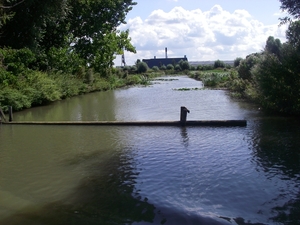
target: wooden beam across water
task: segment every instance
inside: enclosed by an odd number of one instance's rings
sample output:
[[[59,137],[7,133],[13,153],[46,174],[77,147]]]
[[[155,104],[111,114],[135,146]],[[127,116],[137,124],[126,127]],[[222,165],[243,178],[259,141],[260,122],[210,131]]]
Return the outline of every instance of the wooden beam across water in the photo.
[[[194,121],[186,121],[183,123],[180,121],[21,121],[5,122],[2,124],[21,125],[74,125],[78,126],[83,125],[88,126],[86,125],[97,126],[216,126],[220,127],[239,126],[247,126],[247,121],[245,120],[199,120]]]
[[[3,124],[20,125],[77,125],[75,126],[82,125],[105,126],[179,126],[183,127],[188,126],[227,126],[247,126],[247,120],[205,120],[187,121],[187,113],[191,113],[185,106],[181,106],[180,117],[180,121],[16,121],[12,121],[12,106],[11,109],[11,113],[9,121],[10,122],[4,121]]]

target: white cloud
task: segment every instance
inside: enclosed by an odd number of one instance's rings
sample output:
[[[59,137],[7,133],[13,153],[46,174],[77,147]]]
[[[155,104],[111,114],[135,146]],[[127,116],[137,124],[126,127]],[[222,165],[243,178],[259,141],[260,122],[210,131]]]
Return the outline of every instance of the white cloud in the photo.
[[[225,10],[219,5],[216,5],[208,11],[203,12],[199,9],[191,10],[186,10],[181,7],[175,7],[169,12],[165,12],[161,10],[156,10],[151,13],[147,19],[143,20],[139,17],[127,21],[127,24],[120,26],[120,30],[129,29],[132,43],[137,49],[137,54],[125,53],[126,60],[127,64],[132,65],[138,59],[158,57],[164,57],[164,48],[168,46],[168,57],[182,57],[186,55],[190,61],[223,60],[232,60],[238,57],[244,57],[249,54],[263,50],[266,40],[270,36],[281,39],[284,43],[286,26],[279,26],[276,24],[267,26],[255,19],[245,10],[237,10],[232,13]],[[120,58],[118,57],[115,65],[119,65]]]

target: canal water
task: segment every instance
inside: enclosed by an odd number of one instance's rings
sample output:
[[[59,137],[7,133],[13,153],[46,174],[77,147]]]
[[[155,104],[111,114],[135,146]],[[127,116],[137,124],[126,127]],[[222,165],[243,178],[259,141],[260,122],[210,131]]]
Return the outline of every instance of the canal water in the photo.
[[[68,126],[0,125],[0,225],[45,225],[68,224],[72,225],[127,224],[207,225],[246,224],[300,224],[300,132],[298,119],[265,115],[257,106],[233,100],[225,90],[214,90],[204,89],[201,82],[183,76],[158,78],[149,87],[133,87],[105,92],[94,93],[19,112],[14,114],[14,121],[110,121],[179,120],[180,106],[185,106],[189,109],[188,120],[224,120],[247,119],[247,127],[130,127]]]

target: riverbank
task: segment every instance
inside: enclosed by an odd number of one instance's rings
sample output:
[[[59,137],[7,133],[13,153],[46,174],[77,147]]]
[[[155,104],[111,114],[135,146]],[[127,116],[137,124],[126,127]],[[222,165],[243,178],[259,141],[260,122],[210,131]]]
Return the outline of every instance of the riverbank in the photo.
[[[20,75],[17,77],[11,77],[8,81],[1,84],[0,87],[0,106],[5,114],[8,112],[8,107],[12,105],[13,111],[19,111],[33,107],[45,105],[49,104],[53,102],[76,96],[99,91],[105,91],[132,85],[145,85],[149,84],[151,78],[158,76],[161,76],[161,73],[155,72],[147,73],[147,76],[140,74],[129,74],[119,70],[115,70],[114,73],[107,77],[102,77],[98,74],[91,71],[83,72],[76,75],[71,75],[55,73],[45,73],[37,71],[31,71],[24,76]]]
[[[127,86],[138,85],[148,85],[153,78],[168,75],[176,76],[181,75],[186,75],[191,78],[202,82],[205,88],[217,90],[230,90],[233,96],[239,98],[241,97],[238,92],[234,89],[233,84],[235,84],[238,76],[236,69],[217,68],[203,71],[195,70],[177,71],[173,69],[171,70],[158,70],[150,69],[142,74],[138,74],[134,71],[123,68],[115,68],[110,76],[106,77],[101,77],[101,75],[93,72],[93,70],[84,71],[79,72],[75,75],[69,75],[57,73],[45,73],[34,71],[30,71],[23,77],[20,75],[10,86],[6,83],[0,84],[0,106],[5,113],[8,113],[8,107],[12,105],[13,111],[19,111],[33,107],[47,105],[53,102],[76,96],[94,92],[111,90]]]

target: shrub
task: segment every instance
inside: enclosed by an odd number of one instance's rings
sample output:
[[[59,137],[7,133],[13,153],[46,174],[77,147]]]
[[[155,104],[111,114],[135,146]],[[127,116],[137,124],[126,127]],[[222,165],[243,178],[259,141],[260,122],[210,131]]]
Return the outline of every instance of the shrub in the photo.
[[[85,65],[84,60],[81,59],[79,55],[74,52],[72,52],[67,48],[59,48],[51,47],[47,54],[48,60],[48,68],[46,69],[56,72],[61,72],[65,73],[74,74],[79,70],[77,69]]]
[[[160,68],[160,70],[166,70],[168,68],[164,65],[163,64]]]
[[[233,67],[229,64],[225,64],[225,69],[231,69]]]
[[[130,67],[130,71],[133,72],[137,72],[137,67],[134,65]]]
[[[240,64],[240,63],[243,59],[240,57],[239,57],[235,59],[234,62],[234,67],[238,67]]]
[[[183,70],[189,70],[190,69],[190,65],[188,61],[184,60],[180,60],[179,64],[182,71]]]
[[[132,68],[129,66],[124,66],[123,69],[123,71],[128,71]]]
[[[214,69],[213,65],[203,65],[203,70],[210,70]]]
[[[225,68],[225,63],[224,62],[220,60],[216,60],[214,63],[214,67],[215,69],[218,68]]]
[[[153,69],[151,70],[155,71],[159,71],[159,68],[156,66],[155,66],[151,68]]]
[[[31,104],[29,98],[18,90],[9,88],[10,87],[6,87],[0,90],[0,104],[2,108],[4,111],[8,111],[8,107],[11,105],[14,111],[18,111],[22,109],[31,107]]]
[[[36,58],[33,52],[27,48],[19,49],[18,50],[9,48],[3,48],[5,49],[0,49],[0,55],[2,59],[3,57],[2,63],[4,64],[2,65],[6,67],[6,70],[12,72],[12,74],[17,75],[22,72],[28,70],[28,68],[31,68],[31,64],[35,62]]]
[[[246,59],[242,60],[238,68],[239,77],[243,79],[247,79],[249,80],[253,79],[251,71],[252,68],[258,63],[259,59],[259,55],[257,54],[251,54],[246,57]]]
[[[33,105],[39,105],[58,100],[60,99],[61,94],[58,87],[56,82],[52,79],[47,76],[47,74],[37,71],[31,71],[33,72],[27,74],[26,76],[26,80],[27,86],[22,93],[26,93],[27,97],[28,95],[32,104]],[[28,88],[30,88],[32,92],[27,92]]]
[[[198,65],[197,68],[197,70],[201,70],[199,71],[203,70],[203,66],[202,65]]]
[[[168,70],[173,70],[174,68],[175,67],[171,64],[168,64],[167,67]]]
[[[260,61],[253,71],[259,90],[261,94],[260,102],[266,109],[270,109],[278,112],[290,114],[300,114],[300,96],[299,91],[300,87],[300,83],[298,70],[299,66],[298,62],[299,58],[297,51],[293,50],[291,46],[285,45],[283,53],[283,61],[279,61],[275,54],[265,54]]]
[[[148,65],[144,62],[139,62],[137,65],[137,72],[139,73],[143,73],[147,72],[148,68]]]
[[[130,85],[139,84],[141,81],[141,79],[139,75],[131,75],[127,77],[126,81],[126,85]]]
[[[197,70],[196,66],[190,66],[190,70],[194,71]]]
[[[180,71],[181,69],[180,65],[178,63],[175,67],[176,72],[177,71]]]
[[[104,91],[109,90],[111,89],[111,85],[106,79],[100,78],[101,79],[96,79],[92,86],[93,90],[98,91]]]

